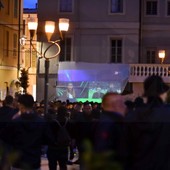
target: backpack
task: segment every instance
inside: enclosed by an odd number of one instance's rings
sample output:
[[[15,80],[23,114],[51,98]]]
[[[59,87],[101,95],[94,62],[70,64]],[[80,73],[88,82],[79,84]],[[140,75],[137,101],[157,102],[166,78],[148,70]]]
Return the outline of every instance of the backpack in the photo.
[[[59,128],[57,132],[57,139],[56,144],[59,146],[69,146],[71,141],[71,138],[66,128],[66,125],[68,121],[66,118],[65,124],[62,126],[58,120],[56,120],[54,121],[58,124]]]

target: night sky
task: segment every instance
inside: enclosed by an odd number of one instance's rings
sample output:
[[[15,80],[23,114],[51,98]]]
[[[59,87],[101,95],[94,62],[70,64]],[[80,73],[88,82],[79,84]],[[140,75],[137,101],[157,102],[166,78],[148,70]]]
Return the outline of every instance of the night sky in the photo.
[[[24,8],[35,8],[35,4],[37,3],[37,0],[24,0]]]

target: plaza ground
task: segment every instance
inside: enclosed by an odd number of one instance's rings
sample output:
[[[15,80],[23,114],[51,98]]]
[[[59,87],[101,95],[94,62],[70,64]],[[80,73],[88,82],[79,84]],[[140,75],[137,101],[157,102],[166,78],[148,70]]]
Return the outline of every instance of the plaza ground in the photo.
[[[41,165],[41,170],[49,170],[48,165],[48,160],[46,158],[42,158]],[[79,165],[75,164],[71,165],[68,165],[68,170],[79,170]]]

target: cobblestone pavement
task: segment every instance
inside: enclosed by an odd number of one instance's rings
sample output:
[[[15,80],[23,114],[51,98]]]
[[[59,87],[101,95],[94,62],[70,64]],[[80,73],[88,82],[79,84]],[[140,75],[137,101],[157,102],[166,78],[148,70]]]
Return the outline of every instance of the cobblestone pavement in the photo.
[[[42,158],[41,165],[41,170],[49,170],[48,167],[48,162],[46,158]],[[68,165],[68,170],[79,170],[79,165],[75,164],[71,165]]]

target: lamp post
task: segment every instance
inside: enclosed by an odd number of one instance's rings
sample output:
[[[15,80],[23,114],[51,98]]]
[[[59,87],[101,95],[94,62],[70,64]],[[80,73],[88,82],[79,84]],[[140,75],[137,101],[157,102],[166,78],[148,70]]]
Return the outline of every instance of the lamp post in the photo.
[[[161,60],[161,64],[163,64],[165,57],[165,50],[159,50],[158,55]]]
[[[47,39],[50,44],[45,50],[43,53],[38,52],[32,43],[35,32],[37,29],[38,24],[35,18],[29,18],[28,24],[28,28],[30,32],[30,43],[33,48],[41,57],[45,59],[45,74],[44,91],[44,113],[47,114],[48,112],[48,94],[49,78],[48,80],[49,73],[50,59],[54,58],[58,56],[61,50],[59,43],[60,41],[64,39],[63,33],[65,34],[66,31],[68,31],[69,25],[69,19],[64,18],[60,18],[59,20],[59,24],[60,38],[54,41],[50,41],[51,37],[54,32],[55,28],[55,22],[53,21],[46,21],[45,24],[45,30],[47,38]],[[53,46],[57,46],[55,47],[59,50],[55,54],[51,56],[47,56],[47,51]]]

